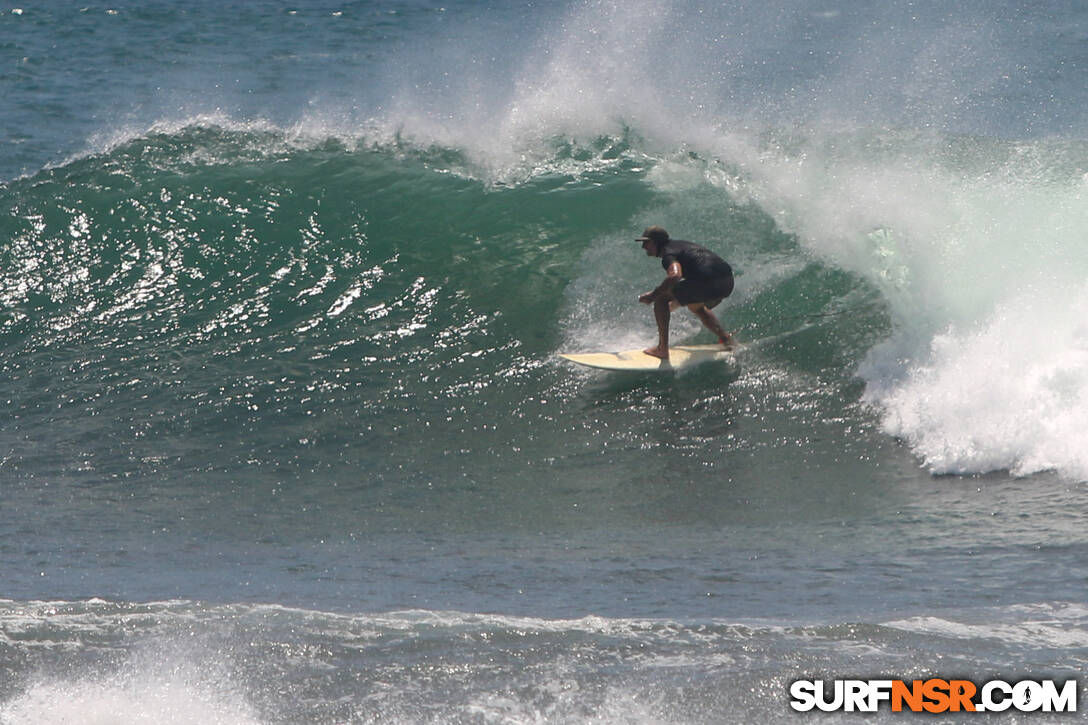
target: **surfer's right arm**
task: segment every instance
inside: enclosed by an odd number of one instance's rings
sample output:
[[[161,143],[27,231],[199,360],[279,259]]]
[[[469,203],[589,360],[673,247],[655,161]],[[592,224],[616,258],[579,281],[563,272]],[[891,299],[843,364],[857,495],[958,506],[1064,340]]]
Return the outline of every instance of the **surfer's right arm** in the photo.
[[[666,298],[671,297],[672,288],[682,279],[682,268],[679,262],[674,261],[668,267],[666,277],[660,285],[650,292],[644,294],[639,297],[639,301],[645,304],[651,304],[664,295]]]

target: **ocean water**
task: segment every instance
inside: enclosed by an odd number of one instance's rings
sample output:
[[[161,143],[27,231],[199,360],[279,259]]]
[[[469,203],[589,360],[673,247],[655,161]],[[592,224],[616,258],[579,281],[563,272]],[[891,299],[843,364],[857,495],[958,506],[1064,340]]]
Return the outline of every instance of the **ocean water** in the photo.
[[[222,1],[83,4],[49,1],[0,4],[0,723],[765,723],[837,718],[792,712],[787,688],[794,679],[966,677],[975,681],[1080,677],[1088,663],[1088,85],[1088,7],[1076,2],[698,2]],[[745,345],[734,359],[671,375],[613,374],[570,367],[556,353],[651,344],[655,325],[638,299],[663,273],[631,240],[650,223],[715,249],[737,269],[737,290],[718,312]],[[986,722],[1066,722],[1084,719],[1077,715],[988,714]],[[691,316],[676,316],[673,341],[710,342]],[[870,721],[917,720],[885,710]]]

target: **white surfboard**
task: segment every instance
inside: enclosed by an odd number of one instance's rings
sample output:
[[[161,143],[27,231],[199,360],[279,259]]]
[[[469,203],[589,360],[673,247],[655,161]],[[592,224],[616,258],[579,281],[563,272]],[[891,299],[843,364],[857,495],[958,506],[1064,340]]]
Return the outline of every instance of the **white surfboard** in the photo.
[[[647,354],[640,349],[617,352],[608,352],[560,354],[559,357],[583,366],[600,369],[620,371],[672,371],[711,361],[731,358],[736,351],[736,347],[727,350],[717,343],[710,345],[679,345],[670,347],[670,359],[666,361]]]

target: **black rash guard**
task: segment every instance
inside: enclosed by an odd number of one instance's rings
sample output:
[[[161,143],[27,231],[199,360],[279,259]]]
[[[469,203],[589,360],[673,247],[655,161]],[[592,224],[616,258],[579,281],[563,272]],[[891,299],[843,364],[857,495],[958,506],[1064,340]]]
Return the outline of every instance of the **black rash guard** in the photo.
[[[696,303],[703,303],[712,308],[732,293],[734,285],[732,267],[713,252],[699,245],[687,241],[671,239],[660,247],[662,265],[667,271],[673,262],[680,263],[683,279],[673,287],[673,295],[678,302],[684,306]]]
[[[732,270],[730,265],[713,252],[699,245],[687,241],[671,239],[662,246],[660,251],[663,268],[667,270],[673,262],[678,262],[681,266],[684,279],[693,281],[706,280],[726,276],[732,276]]]

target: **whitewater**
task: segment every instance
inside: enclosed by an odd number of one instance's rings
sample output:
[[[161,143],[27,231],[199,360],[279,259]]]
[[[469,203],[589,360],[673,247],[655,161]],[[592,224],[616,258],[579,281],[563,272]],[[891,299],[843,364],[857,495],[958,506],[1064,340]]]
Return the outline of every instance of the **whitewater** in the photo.
[[[226,723],[778,722],[797,719],[786,694],[794,679],[876,678],[1071,679],[1088,661],[1084,484],[1088,479],[1088,151],[1083,71],[1088,12],[1074,4],[897,2],[871,7],[843,1],[706,4],[662,0],[487,3],[408,0],[176,3],[163,0],[131,7],[50,2],[0,10],[0,252],[0,723]],[[632,241],[650,223],[714,249],[737,270],[737,290],[717,311],[744,346],[734,359],[667,376],[593,372],[566,365],[557,353],[648,346],[656,336],[651,313],[636,297],[660,282],[661,268]],[[673,342],[711,342],[691,315],[675,315]],[[1004,713],[991,721],[1065,722],[1083,717]]]

